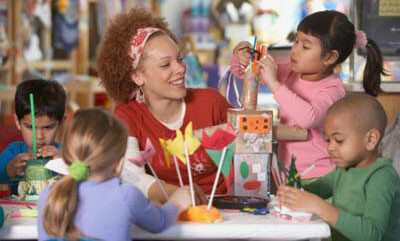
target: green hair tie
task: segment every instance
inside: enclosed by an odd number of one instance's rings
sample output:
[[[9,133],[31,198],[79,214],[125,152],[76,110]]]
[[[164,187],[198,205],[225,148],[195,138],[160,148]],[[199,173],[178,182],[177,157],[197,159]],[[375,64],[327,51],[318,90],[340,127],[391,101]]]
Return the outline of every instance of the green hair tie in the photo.
[[[85,164],[85,163],[78,160],[75,160],[68,168],[68,170],[69,176],[76,180],[78,182],[85,180],[89,173],[89,170],[88,165]]]

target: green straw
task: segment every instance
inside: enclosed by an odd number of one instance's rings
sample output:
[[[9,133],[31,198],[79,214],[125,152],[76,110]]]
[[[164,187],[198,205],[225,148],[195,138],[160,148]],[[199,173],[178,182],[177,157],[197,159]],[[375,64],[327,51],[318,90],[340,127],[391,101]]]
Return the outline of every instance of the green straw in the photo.
[[[36,159],[37,152],[36,143],[36,136],[35,119],[35,113],[34,102],[33,93],[31,93],[29,94],[30,100],[31,113],[32,119],[32,133],[33,151],[33,159]]]

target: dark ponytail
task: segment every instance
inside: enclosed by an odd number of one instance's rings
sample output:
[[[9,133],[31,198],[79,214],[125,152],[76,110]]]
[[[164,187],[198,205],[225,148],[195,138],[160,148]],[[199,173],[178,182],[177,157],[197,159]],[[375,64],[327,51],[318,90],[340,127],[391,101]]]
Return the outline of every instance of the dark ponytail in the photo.
[[[382,92],[380,85],[381,83],[381,75],[388,75],[383,67],[383,59],[381,53],[377,44],[373,40],[368,38],[368,42],[366,46],[366,50],[367,54],[366,63],[363,76],[363,87],[366,93],[375,97]]]

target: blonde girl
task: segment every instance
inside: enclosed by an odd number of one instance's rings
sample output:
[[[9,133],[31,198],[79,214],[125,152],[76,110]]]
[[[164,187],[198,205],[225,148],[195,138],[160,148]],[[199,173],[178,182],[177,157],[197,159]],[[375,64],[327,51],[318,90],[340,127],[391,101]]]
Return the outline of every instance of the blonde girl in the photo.
[[[190,197],[186,188],[179,189],[170,197],[170,201],[160,207],[153,206],[136,187],[122,183],[119,178],[127,145],[127,132],[121,123],[109,113],[100,109],[85,109],[77,112],[62,141],[62,156],[68,167],[68,174],[51,187],[42,192],[39,199],[39,213],[38,226],[39,240],[46,240],[50,238],[65,238],[69,239],[90,238],[105,240],[132,240],[131,224],[135,224],[150,232],[159,232],[171,225],[176,221],[179,211],[187,208],[190,203]]]

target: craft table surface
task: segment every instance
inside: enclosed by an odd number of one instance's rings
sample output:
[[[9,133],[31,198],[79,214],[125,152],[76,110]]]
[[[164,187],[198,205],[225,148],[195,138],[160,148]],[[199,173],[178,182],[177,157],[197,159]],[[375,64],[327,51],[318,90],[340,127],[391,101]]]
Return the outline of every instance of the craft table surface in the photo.
[[[330,229],[328,225],[319,219],[313,219],[312,221],[301,223],[293,223],[277,220],[272,214],[264,215],[254,215],[246,213],[228,213],[222,212],[224,221],[213,224],[189,223],[179,222],[159,234],[152,234],[136,227],[133,228],[134,238],[144,240],[226,240],[233,240],[237,239],[244,240],[302,240],[306,239],[311,240],[319,240],[330,236]],[[0,229],[0,240],[16,240],[37,239],[37,220],[34,218],[15,218],[15,219],[5,219],[4,227]],[[6,213],[12,208],[16,209],[15,205],[3,205]],[[25,208],[23,205],[18,208]]]

